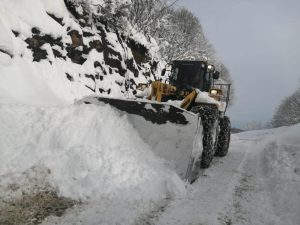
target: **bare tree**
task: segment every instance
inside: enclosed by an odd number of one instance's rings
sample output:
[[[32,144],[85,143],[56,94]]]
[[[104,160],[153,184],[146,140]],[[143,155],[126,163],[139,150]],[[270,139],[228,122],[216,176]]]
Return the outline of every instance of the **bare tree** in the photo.
[[[164,1],[158,0],[132,0],[132,4],[130,8],[130,12],[129,21],[136,29],[149,37],[154,37],[159,44],[161,56],[168,61],[175,59],[205,59],[214,57],[214,52],[213,48],[206,39],[198,18],[185,8],[178,9],[176,10],[172,8],[173,4],[177,1],[173,1],[169,4]]]
[[[254,121],[247,123],[244,128],[245,131],[258,130],[264,129],[263,123],[260,121]]]
[[[166,1],[156,0],[132,0],[132,4],[130,10],[129,20],[134,26],[138,31],[142,31],[144,35],[152,36],[152,37],[156,36],[156,32],[167,24],[167,21],[169,16],[170,8],[179,0],[175,0],[171,3],[167,3]]]
[[[212,64],[216,65],[216,69],[220,72],[220,82],[226,84],[231,84],[230,88],[229,101],[229,105],[232,105],[234,100],[235,93],[235,89],[233,83],[233,81],[230,75],[229,69],[222,63],[218,62],[212,62]],[[227,91],[228,86],[227,88],[225,85],[223,92]],[[215,61],[214,59],[213,61]]]
[[[286,126],[295,124],[300,123],[300,88],[298,88],[298,90],[294,92],[291,96],[285,98],[281,103],[277,109],[273,117],[272,122],[273,127],[275,127]]]
[[[131,0],[64,0],[66,5],[75,10],[71,13],[79,20],[84,20],[89,23],[95,23],[99,22],[104,23],[109,25],[111,29],[115,29],[116,30],[121,31],[126,29],[128,25],[127,20],[129,13],[129,9],[131,5]]]
[[[212,47],[208,42],[205,36],[199,21],[191,12],[184,8],[176,10],[171,10],[170,13],[171,14],[168,26],[163,30],[160,33],[163,38],[168,44],[162,47],[162,54],[167,60],[182,59],[207,59],[214,55],[214,51]]]

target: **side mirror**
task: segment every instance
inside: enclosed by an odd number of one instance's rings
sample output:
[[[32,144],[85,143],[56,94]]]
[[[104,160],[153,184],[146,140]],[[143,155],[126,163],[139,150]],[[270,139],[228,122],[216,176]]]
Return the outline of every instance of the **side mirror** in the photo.
[[[220,75],[219,71],[215,71],[213,74],[213,79],[219,79]]]
[[[161,72],[161,76],[164,76],[166,72],[166,71],[165,67]]]

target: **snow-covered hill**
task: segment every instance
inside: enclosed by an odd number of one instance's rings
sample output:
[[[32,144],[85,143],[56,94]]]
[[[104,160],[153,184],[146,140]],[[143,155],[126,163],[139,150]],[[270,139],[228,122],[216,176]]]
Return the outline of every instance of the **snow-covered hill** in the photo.
[[[87,13],[77,1],[49,0],[33,0],[23,1],[1,0],[0,15],[0,27],[1,31],[0,40],[0,102],[19,102],[29,104],[40,104],[44,105],[70,103],[75,99],[91,94],[99,94],[115,96],[130,95],[134,90],[137,83],[146,82],[154,77],[160,62],[156,54],[157,46],[154,40],[147,40],[142,34],[137,32],[128,24],[128,30],[126,35],[111,27],[104,21],[97,18],[93,13],[98,7],[91,7]],[[98,4],[103,1],[93,1]]]

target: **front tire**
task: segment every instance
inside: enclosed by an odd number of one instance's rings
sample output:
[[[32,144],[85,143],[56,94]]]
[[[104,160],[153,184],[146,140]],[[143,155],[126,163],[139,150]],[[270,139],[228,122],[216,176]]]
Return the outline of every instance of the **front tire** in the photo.
[[[231,125],[229,117],[226,116],[225,117],[220,119],[220,132],[218,136],[218,140],[217,147],[215,154],[215,156],[222,157],[226,156],[228,153],[229,146],[230,142],[231,129]]]
[[[201,157],[200,168],[208,168],[214,156],[216,149],[216,142],[218,137],[217,132],[217,126],[219,114],[216,105],[204,104],[202,105],[198,105],[192,108],[191,111],[195,113],[199,113],[199,114],[201,118],[203,129],[203,134],[202,139],[203,149]]]

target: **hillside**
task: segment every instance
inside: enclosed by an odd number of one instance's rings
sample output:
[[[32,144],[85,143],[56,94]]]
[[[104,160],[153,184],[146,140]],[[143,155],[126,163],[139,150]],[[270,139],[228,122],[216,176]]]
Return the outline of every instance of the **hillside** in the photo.
[[[67,1],[59,0],[54,2],[50,0],[41,1],[37,0],[19,1],[1,0],[0,23],[1,34],[0,43],[0,72],[1,76],[0,91],[0,102],[15,102],[46,105],[51,104],[71,103],[77,98],[91,94],[98,94],[116,96],[130,96],[135,88],[137,83],[141,82],[146,83],[149,79],[153,80],[158,71],[159,59],[156,53],[157,43],[148,41],[144,35],[136,31],[128,24],[128,36],[122,34],[112,26],[94,15],[97,8],[91,6],[83,10],[82,5],[74,1]]]

